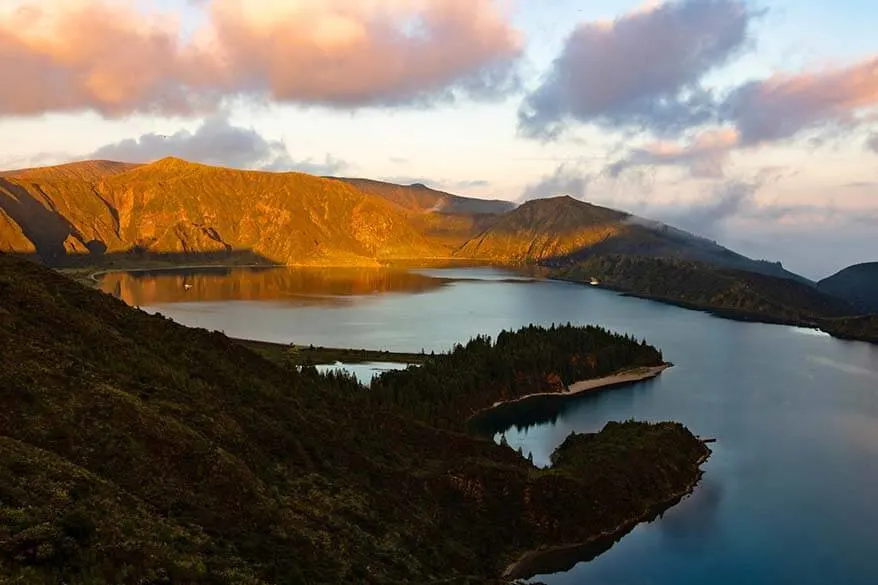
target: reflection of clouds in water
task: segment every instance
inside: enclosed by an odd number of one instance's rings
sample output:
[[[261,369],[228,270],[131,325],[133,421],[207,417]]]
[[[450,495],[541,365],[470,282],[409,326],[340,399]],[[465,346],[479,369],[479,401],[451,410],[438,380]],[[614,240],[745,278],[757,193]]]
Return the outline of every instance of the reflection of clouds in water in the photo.
[[[863,377],[878,379],[878,371],[875,371],[851,364],[840,362],[821,356],[809,355],[808,359],[813,362],[822,365],[850,374]]]
[[[836,434],[844,438],[846,442],[857,446],[873,454],[878,454],[878,418],[857,412],[851,412],[835,415],[832,419],[831,427]]]
[[[820,337],[831,337],[830,334],[818,329],[809,328],[801,327],[790,327],[790,330],[796,333]]]
[[[340,362],[331,365],[325,364],[316,366],[317,370],[322,373],[342,370],[354,375],[360,383],[367,387],[371,386],[372,378],[388,371],[405,369],[409,367],[409,364],[390,362],[369,362],[348,364]]]

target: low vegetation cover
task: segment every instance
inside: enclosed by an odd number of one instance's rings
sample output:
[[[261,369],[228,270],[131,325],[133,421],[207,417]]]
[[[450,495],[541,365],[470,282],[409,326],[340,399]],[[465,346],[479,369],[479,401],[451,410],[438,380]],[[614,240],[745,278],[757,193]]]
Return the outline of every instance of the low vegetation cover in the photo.
[[[0,582],[20,584],[264,584],[485,582],[497,578],[520,553],[543,546],[584,541],[634,518],[696,482],[706,448],[680,425],[627,425],[591,440],[595,448],[616,449],[620,457],[598,473],[605,483],[595,484],[595,470],[585,474],[577,453],[548,470],[537,470],[513,450],[482,439],[429,427],[391,404],[379,408],[352,378],[278,366],[218,333],[182,327],[158,315],[149,315],[39,266],[0,254],[0,497]],[[651,461],[664,484],[627,461]],[[645,428],[665,438],[658,442]]]
[[[495,402],[513,400],[529,394],[548,392],[562,392],[571,384],[577,381],[606,376],[626,369],[662,365],[663,357],[659,350],[630,336],[616,334],[596,326],[579,327],[568,324],[546,328],[532,325],[515,332],[501,332],[494,343],[488,336],[476,337],[464,345],[457,344],[449,353],[433,356],[422,366],[405,370],[385,372],[373,382],[370,395],[378,404],[389,405],[435,427],[458,430],[465,428],[466,421],[478,411],[492,406]]]
[[[824,294],[809,285],[792,280],[744,271],[727,269],[696,262],[632,256],[607,256],[591,258],[554,271],[553,276],[566,279],[587,282],[594,278],[604,285],[637,295],[675,303],[688,307],[714,311],[724,316],[777,322],[817,324],[820,319],[856,314],[856,310],[841,299]]]

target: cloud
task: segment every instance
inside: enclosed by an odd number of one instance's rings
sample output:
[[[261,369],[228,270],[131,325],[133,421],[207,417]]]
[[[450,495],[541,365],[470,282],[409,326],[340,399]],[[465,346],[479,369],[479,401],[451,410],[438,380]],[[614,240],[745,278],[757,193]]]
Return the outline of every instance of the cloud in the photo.
[[[737,130],[726,128],[702,131],[689,144],[681,145],[675,142],[663,141],[653,142],[642,147],[633,149],[622,159],[607,166],[604,172],[614,179],[631,168],[643,166],[682,166],[688,168],[692,176],[702,178],[722,178],[725,174],[724,167],[730,152],[740,143]]]
[[[716,187],[711,193],[709,197],[699,202],[676,206],[665,210],[661,212],[662,219],[673,225],[697,234],[715,236],[718,232],[719,225],[729,219],[738,216],[755,205],[754,196],[761,187],[760,183],[737,180],[729,180]]]
[[[878,133],[874,133],[866,140],[866,148],[873,152],[878,153]]]
[[[737,127],[744,145],[751,145],[791,138],[803,131],[829,125],[856,126],[862,121],[856,116],[860,112],[878,106],[878,56],[847,67],[802,74],[778,74],[764,80],[754,81],[737,88],[725,101],[722,107],[723,119]]]
[[[478,179],[457,180],[451,179],[433,179],[421,176],[395,175],[391,176],[382,176],[378,180],[396,185],[411,186],[424,186],[428,188],[453,194],[475,190],[483,190],[493,185],[490,181]]]
[[[527,186],[522,194],[521,201],[552,197],[563,195],[568,195],[578,198],[584,197],[591,177],[586,173],[575,163],[561,163],[552,174],[543,177],[535,183]]]
[[[741,0],[683,0],[653,6],[630,13],[612,22],[591,22],[580,25],[566,41],[564,48],[539,87],[527,97],[519,112],[520,129],[525,135],[542,138],[555,138],[570,120],[613,128],[647,129],[659,132],[673,132],[714,119],[716,102],[711,92],[702,87],[701,80],[708,73],[725,64],[744,47],[754,15]]]
[[[238,168],[271,170],[275,171],[294,170],[320,175],[335,174],[348,166],[345,162],[328,154],[323,162],[316,162],[311,159],[296,162],[291,158],[283,141],[266,139],[253,129],[233,126],[223,117],[214,117],[204,121],[195,131],[181,130],[169,135],[151,133],[104,146],[91,153],[87,158],[117,160],[129,162],[148,162],[168,156],[173,156],[200,163]]]
[[[286,165],[282,159],[277,161],[279,164],[266,165],[265,170],[293,170],[317,176],[336,176],[351,166],[347,162],[331,155],[327,153],[322,162],[310,158],[298,161],[290,161]]]
[[[193,31],[183,31],[178,17],[143,12],[136,0],[73,0],[49,9],[34,0],[20,3],[0,19],[0,69],[8,79],[15,79],[15,91],[0,92],[0,114],[27,116],[52,111],[94,110],[113,117],[136,112],[185,115],[211,111],[226,98],[245,95],[283,102],[344,108],[426,103],[463,96],[479,98],[501,95],[516,85],[515,64],[522,48],[520,35],[512,26],[497,0],[277,0],[270,3],[239,0],[208,0],[201,3],[205,22]]]

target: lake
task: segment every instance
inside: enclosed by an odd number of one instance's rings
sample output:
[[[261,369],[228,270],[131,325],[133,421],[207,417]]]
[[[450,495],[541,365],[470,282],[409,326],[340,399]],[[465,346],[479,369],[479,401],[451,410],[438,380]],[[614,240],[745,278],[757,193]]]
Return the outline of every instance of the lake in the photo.
[[[875,584],[878,576],[878,346],[837,340],[813,331],[789,327],[736,322],[582,285],[534,279],[491,268],[399,270],[367,269],[312,270],[283,268],[253,271],[220,269],[106,275],[101,286],[130,304],[161,313],[181,323],[221,331],[231,336],[277,342],[402,351],[442,351],[477,334],[489,334],[533,323],[593,323],[648,339],[676,366],[653,381],[562,402],[550,412],[525,413],[504,433],[511,446],[533,454],[536,465],[547,465],[549,453],[572,431],[598,431],[608,420],[679,420],[699,435],[717,438],[702,481],[694,493],[654,522],[641,525],[605,553],[566,572],[538,577],[549,585],[730,584]]]

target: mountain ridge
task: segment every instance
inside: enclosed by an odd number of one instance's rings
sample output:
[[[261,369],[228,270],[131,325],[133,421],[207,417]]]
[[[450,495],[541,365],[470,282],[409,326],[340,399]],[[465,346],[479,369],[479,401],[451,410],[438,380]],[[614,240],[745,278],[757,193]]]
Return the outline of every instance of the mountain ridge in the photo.
[[[818,282],[816,287],[823,292],[843,299],[862,311],[867,313],[878,314],[878,262],[868,262],[850,266]]]
[[[702,262],[724,267],[791,279],[811,284],[807,279],[784,269],[781,264],[750,259],[707,239],[656,221],[647,220],[625,212],[588,203],[569,196],[531,200],[503,216],[495,224],[463,247],[464,255],[489,260],[508,258],[520,263],[540,263],[556,268],[601,256],[636,256]]]
[[[108,252],[165,253],[195,253],[249,250],[282,264],[373,264],[384,258],[429,257],[435,255],[434,246],[385,200],[364,194],[350,185],[301,173],[274,173],[218,168],[168,157],[147,165],[115,167],[109,172],[97,172],[86,162],[87,173],[77,172],[81,167],[69,165],[60,173],[53,167],[43,176],[32,170],[0,177],[0,209],[17,224],[44,261],[51,263],[63,262],[67,255],[98,255]],[[19,252],[20,238],[7,231],[0,233],[0,248]]]
[[[324,178],[296,172],[249,171],[192,163],[172,156],[144,165],[106,161],[90,161],[0,173],[0,250],[37,255],[51,265],[75,258],[99,261],[104,253],[130,253],[138,257],[157,254],[218,254],[247,251],[277,264],[372,265],[386,261],[455,258],[502,263],[543,263],[554,267],[601,255],[630,255],[706,262],[730,268],[807,281],[776,264],[752,260],[698,236],[623,212],[564,196],[530,201],[517,207],[510,202],[462,197],[416,184],[406,186],[358,178]]]

